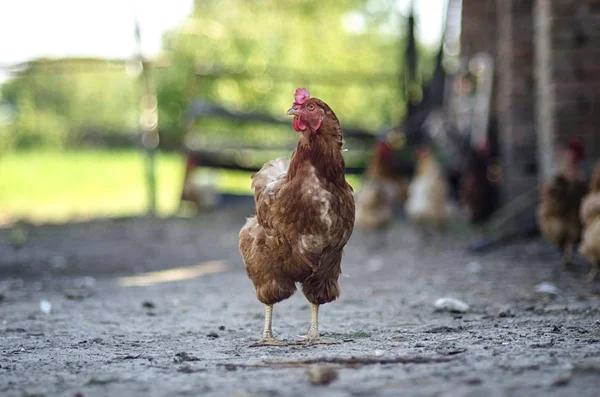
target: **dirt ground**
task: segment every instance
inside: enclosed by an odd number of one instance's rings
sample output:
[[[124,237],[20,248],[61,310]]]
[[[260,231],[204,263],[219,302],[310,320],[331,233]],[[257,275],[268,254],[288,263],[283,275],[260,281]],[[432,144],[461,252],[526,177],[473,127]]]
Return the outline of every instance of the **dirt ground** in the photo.
[[[321,332],[342,342],[331,346],[248,347],[260,337],[264,312],[245,273],[237,248],[237,232],[252,209],[251,202],[192,219],[153,220],[141,218],[28,228],[25,246],[16,247],[24,234],[0,228],[0,396],[398,396],[597,396],[600,385],[600,283],[584,283],[585,268],[553,278],[553,269],[560,256],[541,239],[518,242],[484,255],[469,254],[463,249],[467,240],[456,232],[424,243],[412,226],[399,219],[387,236],[368,236],[356,231],[347,248],[343,264],[342,299],[322,307],[320,318]],[[296,340],[308,330],[310,307],[300,293],[274,308],[274,331],[277,337]],[[471,306],[465,314],[436,310],[433,303],[443,296],[459,299]],[[312,385],[307,374],[327,372],[338,375],[329,385]],[[537,284],[551,281],[558,289],[537,293]],[[382,239],[387,242],[386,248],[373,248]]]

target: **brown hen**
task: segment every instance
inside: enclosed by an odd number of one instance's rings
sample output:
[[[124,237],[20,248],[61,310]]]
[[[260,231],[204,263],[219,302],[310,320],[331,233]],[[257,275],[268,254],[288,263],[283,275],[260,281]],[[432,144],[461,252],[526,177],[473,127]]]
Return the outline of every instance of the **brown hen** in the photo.
[[[300,135],[299,143],[290,160],[280,158],[265,164],[252,178],[252,186],[255,195],[256,215],[248,219],[239,234],[239,247],[244,261],[247,274],[255,286],[257,298],[266,305],[264,332],[262,339],[255,345],[279,345],[288,343],[274,338],[271,323],[273,305],[290,297],[296,290],[296,283],[301,283],[303,293],[312,306],[311,325],[304,343],[337,343],[331,340],[320,338],[318,328],[318,306],[336,300],[340,294],[338,279],[341,273],[342,251],[353,231],[355,207],[351,186],[345,180],[345,163],[342,153],[343,133],[336,115],[327,104],[316,98],[310,98],[307,89],[297,89],[295,97],[296,101],[286,114],[294,116],[293,127]]]
[[[542,194],[537,215],[540,228],[543,235],[559,248],[563,256],[562,269],[571,266],[573,247],[580,241],[582,225],[579,217],[581,201],[588,191],[588,183],[581,168],[581,163],[583,159],[583,148],[579,141],[574,139],[567,148],[563,170],[558,173],[542,186]]]

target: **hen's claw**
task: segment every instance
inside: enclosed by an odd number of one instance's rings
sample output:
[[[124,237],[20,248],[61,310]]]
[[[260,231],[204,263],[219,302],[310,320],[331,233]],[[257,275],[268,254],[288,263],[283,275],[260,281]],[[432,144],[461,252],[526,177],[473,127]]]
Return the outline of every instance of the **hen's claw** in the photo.
[[[308,336],[303,340],[298,343],[305,345],[319,345],[317,344],[327,345],[340,344],[340,342],[336,340],[328,338],[323,338],[318,336],[316,337],[308,337]]]
[[[290,343],[286,341],[282,340],[279,340],[273,337],[264,337],[259,341],[250,345],[250,347],[272,346],[286,346],[290,345]]]

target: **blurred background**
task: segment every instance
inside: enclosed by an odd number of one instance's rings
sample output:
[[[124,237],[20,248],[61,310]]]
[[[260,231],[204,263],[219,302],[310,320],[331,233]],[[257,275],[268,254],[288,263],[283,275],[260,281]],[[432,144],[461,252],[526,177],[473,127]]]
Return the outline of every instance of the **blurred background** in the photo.
[[[448,187],[444,197],[466,220],[476,223],[498,216],[494,228],[525,213],[532,219],[539,192],[538,183],[553,174],[562,164],[562,151],[574,138],[585,148],[588,176],[600,150],[597,125],[598,89],[598,5],[592,0],[547,1],[441,0],[350,0],[323,2],[309,0],[255,1],[124,1],[26,0],[0,4],[1,57],[0,62],[0,224],[6,226],[20,220],[38,223],[136,215],[189,216],[250,193],[249,175],[274,156],[290,154],[296,138],[283,114],[290,104],[295,87],[304,86],[331,105],[342,121],[346,137],[348,178],[358,192],[375,187],[359,205],[379,207],[405,203],[421,150],[429,147]]]
[[[314,95],[325,99],[337,112],[344,125],[370,135],[401,122],[406,113],[405,76],[409,18],[414,6],[416,47],[419,55],[411,83],[418,96],[421,82],[431,77],[446,18],[446,0],[420,2],[379,0],[327,2],[309,1],[117,1],[80,2],[73,0],[42,1],[4,2],[0,7],[0,33],[3,37],[0,64],[0,222],[5,225],[22,218],[35,222],[62,221],[103,216],[122,216],[155,212],[163,217],[179,211],[188,151],[205,149],[208,165],[224,165],[218,168],[193,167],[196,186],[221,193],[250,194],[248,170],[283,150],[287,153],[296,139],[283,115],[293,99],[292,94],[296,86],[306,85]],[[364,161],[356,159],[356,167],[364,167]],[[359,177],[353,177],[352,184],[360,185]],[[359,158],[364,153],[350,153]]]

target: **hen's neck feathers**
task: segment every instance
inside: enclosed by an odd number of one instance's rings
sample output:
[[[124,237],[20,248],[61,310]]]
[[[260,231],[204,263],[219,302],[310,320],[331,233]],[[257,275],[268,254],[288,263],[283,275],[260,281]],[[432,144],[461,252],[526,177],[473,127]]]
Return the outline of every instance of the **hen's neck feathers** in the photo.
[[[290,165],[287,176],[290,180],[299,176],[299,172],[304,164],[308,162],[314,167],[319,176],[335,183],[340,183],[345,182],[345,163],[342,152],[343,136],[341,129],[338,123],[328,122],[324,122],[318,132],[302,136],[291,159]]]

